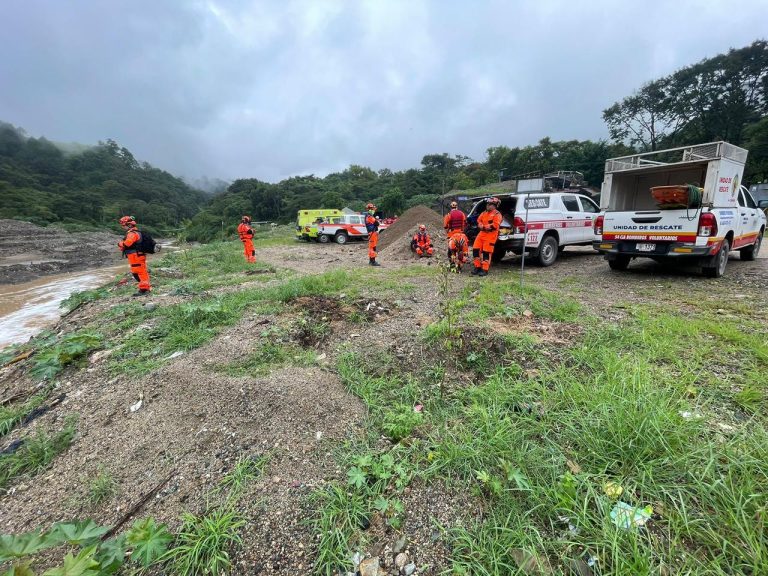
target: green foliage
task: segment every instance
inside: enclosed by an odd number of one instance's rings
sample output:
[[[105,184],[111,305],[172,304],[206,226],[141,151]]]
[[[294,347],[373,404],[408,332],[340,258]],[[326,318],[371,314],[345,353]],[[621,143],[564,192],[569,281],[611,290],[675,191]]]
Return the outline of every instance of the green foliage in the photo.
[[[86,331],[81,331],[66,335],[45,345],[35,354],[30,375],[36,379],[45,380],[51,380],[67,366],[83,358],[102,344],[102,336],[97,333]]]
[[[14,405],[0,406],[0,438],[9,433],[14,427],[25,419],[30,414],[39,407],[40,407],[50,394],[51,388],[46,386],[39,394],[32,397],[20,405]]]
[[[397,442],[411,435],[414,429],[423,421],[423,414],[414,411],[412,405],[398,405],[385,413],[382,424],[382,428],[392,441]]]
[[[34,554],[39,551],[51,547],[53,544],[39,531],[32,532],[19,535],[0,535],[0,563]]]
[[[86,303],[105,298],[109,295],[109,289],[102,287],[94,289],[76,292],[73,293],[67,298],[61,302],[60,307],[66,312],[70,312],[76,309]]]
[[[169,550],[165,557],[172,565],[175,573],[181,576],[195,576],[201,574],[210,574],[214,576],[228,572],[231,566],[230,549],[243,543],[238,531],[245,523],[244,519],[233,507],[223,507],[199,516],[189,513],[183,514],[183,524],[177,537],[175,546]]]
[[[75,556],[71,553],[67,553],[63,562],[63,566],[51,569],[46,571],[43,576],[100,576],[99,563],[94,557],[98,546],[94,545],[83,549]]]
[[[78,546],[90,543],[95,541],[108,531],[108,528],[96,525],[91,519],[83,521],[55,523],[47,538],[57,543],[65,543]]]
[[[162,558],[167,553],[169,544],[173,541],[173,537],[164,524],[157,524],[152,517],[136,521],[126,535],[126,544],[134,549],[130,560],[142,567],[147,568]]]
[[[111,499],[117,492],[117,484],[112,476],[108,472],[101,470],[93,480],[90,485],[87,499],[90,505],[97,506]]]
[[[239,457],[235,465],[231,471],[223,477],[218,486],[215,492],[224,491],[228,492],[227,500],[233,502],[239,498],[248,483],[258,478],[262,475],[267,463],[269,459],[269,455],[259,455],[255,456],[243,456]]]
[[[62,223],[71,228],[86,228],[96,226],[110,226],[117,230],[116,220],[123,214],[135,215],[141,224],[154,232],[174,229],[198,211],[206,200],[203,193],[188,186],[183,181],[145,163],[139,163],[128,150],[111,140],[71,153],[64,152],[56,145],[43,138],[27,138],[23,131],[0,121],[0,218],[22,218],[39,224]]]
[[[66,450],[72,442],[76,431],[75,425],[76,420],[73,416],[66,420],[64,429],[52,436],[40,430],[37,435],[27,439],[17,451],[11,454],[0,455],[0,493],[2,493],[13,480],[22,475],[32,476],[47,468],[56,456]]]

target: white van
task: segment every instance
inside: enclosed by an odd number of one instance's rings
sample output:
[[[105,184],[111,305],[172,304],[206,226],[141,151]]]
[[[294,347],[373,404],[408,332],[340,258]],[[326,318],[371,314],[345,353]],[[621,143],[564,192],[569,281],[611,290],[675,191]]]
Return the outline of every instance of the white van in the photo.
[[[541,266],[550,266],[555,262],[559,253],[568,245],[592,245],[594,238],[593,226],[599,212],[599,206],[585,195],[567,191],[550,192],[513,193],[495,195],[501,202],[499,209],[503,218],[493,257],[494,262],[501,260],[508,251],[520,256],[524,251],[534,257]],[[471,199],[477,201],[468,215],[468,224],[467,235],[472,242],[477,234],[477,218],[485,209],[486,197]]]
[[[767,219],[746,188],[740,185],[748,151],[725,142],[710,143],[639,154],[607,160],[601,192],[601,209],[605,212],[596,219],[594,248],[604,254],[612,270],[625,270],[632,259],[642,257],[662,261],[677,259],[692,260],[702,267],[704,274],[710,277],[720,277],[725,271],[730,250],[740,250],[741,260],[754,260],[759,251]],[[685,191],[672,202],[662,194],[676,188]]]

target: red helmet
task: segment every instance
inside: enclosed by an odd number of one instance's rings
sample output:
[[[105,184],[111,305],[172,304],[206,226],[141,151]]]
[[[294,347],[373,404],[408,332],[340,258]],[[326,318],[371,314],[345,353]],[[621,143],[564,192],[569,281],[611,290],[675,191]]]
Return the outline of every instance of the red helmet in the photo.
[[[127,216],[120,217],[119,222],[121,226],[134,225],[135,227],[136,223],[135,218],[132,216],[125,215]]]
[[[426,226],[424,224],[420,224],[419,227],[419,231],[421,232],[425,232],[426,230]]]
[[[486,203],[495,205],[497,208],[500,204],[499,198],[495,197],[490,197],[486,199]]]
[[[367,210],[375,210],[376,206],[372,203],[368,203],[366,207]]]
[[[252,217],[246,215],[242,216],[242,222],[246,223],[250,223],[251,222],[251,218]]]

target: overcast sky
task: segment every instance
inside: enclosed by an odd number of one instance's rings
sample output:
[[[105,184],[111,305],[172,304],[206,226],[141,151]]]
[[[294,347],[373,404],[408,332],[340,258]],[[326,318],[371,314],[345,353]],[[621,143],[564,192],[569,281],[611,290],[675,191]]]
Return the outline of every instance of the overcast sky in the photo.
[[[325,175],[354,163],[378,169],[417,167],[423,154],[445,152],[483,159],[488,146],[533,144],[546,135],[556,140],[607,138],[600,111],[646,82],[690,63],[768,35],[768,0],[581,1],[575,0],[484,1],[416,0],[337,1],[121,0],[1,0],[0,13],[0,119],[25,128],[30,135],[89,144],[111,137],[130,149],[137,158],[186,177],[255,178],[272,181],[299,174]]]

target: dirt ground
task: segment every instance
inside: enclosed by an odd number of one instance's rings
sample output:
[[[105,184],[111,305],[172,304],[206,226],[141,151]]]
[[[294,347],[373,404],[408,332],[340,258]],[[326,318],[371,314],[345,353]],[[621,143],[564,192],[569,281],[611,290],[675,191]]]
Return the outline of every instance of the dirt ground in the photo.
[[[16,220],[0,219],[0,284],[17,284],[26,282],[45,275],[76,271],[119,263],[121,254],[117,248],[117,242],[122,238],[106,231],[82,232],[70,232],[54,226],[42,227],[26,222]]]
[[[234,574],[310,574],[318,537],[306,523],[313,510],[306,497],[314,489],[333,479],[346,480],[331,449],[362,434],[367,411],[360,400],[348,392],[330,368],[339,351],[381,346],[408,364],[420,353],[406,343],[403,334],[415,333],[440,314],[435,276],[407,278],[417,288],[397,302],[384,301],[378,286],[360,286],[362,302],[374,302],[382,312],[371,321],[350,324],[339,313],[329,338],[314,345],[321,361],[318,366],[277,368],[264,375],[227,376],[215,367],[246,357],[264,328],[313,307],[305,300],[281,317],[249,315],[196,351],[182,355],[146,377],[109,376],[106,354],[95,353],[85,370],[66,372],[57,393],[66,393],[66,400],[56,409],[2,439],[0,450],[35,427],[60,428],[65,413],[80,413],[79,433],[72,447],[56,459],[50,469],[34,480],[15,485],[7,495],[1,497],[0,533],[12,533],[48,526],[54,521],[91,517],[104,524],[113,523],[137,500],[170,473],[173,479],[140,513],[176,526],[183,510],[200,511],[205,505],[206,492],[230,469],[238,456],[270,454],[268,470],[243,496],[248,523],[243,533],[245,548],[236,555]],[[768,258],[743,263],[733,255],[724,279],[706,279],[691,269],[664,268],[652,262],[633,262],[626,273],[611,272],[606,262],[589,248],[568,248],[549,269],[526,264],[526,280],[576,297],[590,311],[611,318],[618,313],[613,304],[657,301],[660,293],[671,294],[684,305],[685,299],[727,294],[762,306],[768,275]],[[435,529],[435,522],[447,526],[484,514],[467,495],[414,481],[405,494],[406,520],[403,527],[409,557],[420,567],[417,574],[433,574],[446,567],[448,552]],[[368,267],[366,243],[342,245],[299,244],[258,249],[259,261],[304,273]],[[95,508],[85,504],[88,482],[104,469],[117,480],[121,491],[111,503]],[[0,397],[5,397],[32,384],[13,367],[0,370]],[[374,523],[367,552],[386,551],[400,535]],[[553,347],[578,336],[578,329],[563,334],[548,323],[530,319],[526,329],[547,333]],[[79,325],[116,302],[98,301],[84,305],[65,320],[68,325]],[[401,253],[397,259],[381,257],[381,273],[410,264],[433,267],[435,263]],[[492,275],[519,278],[521,260],[511,256],[491,268]],[[453,291],[485,281],[465,273],[453,277]],[[161,306],[179,299],[158,287],[151,300]],[[350,303],[325,301],[321,306],[339,311]],[[143,397],[143,408],[132,414],[129,407]]]

